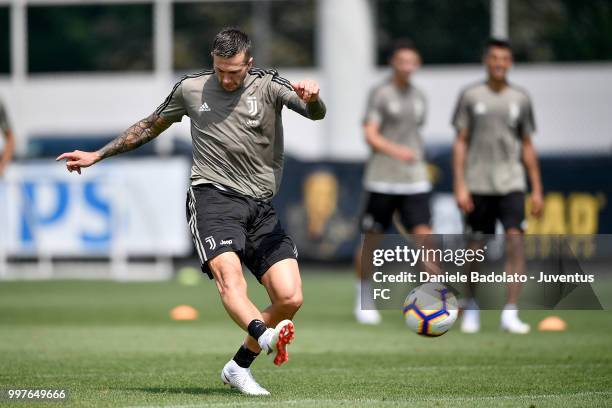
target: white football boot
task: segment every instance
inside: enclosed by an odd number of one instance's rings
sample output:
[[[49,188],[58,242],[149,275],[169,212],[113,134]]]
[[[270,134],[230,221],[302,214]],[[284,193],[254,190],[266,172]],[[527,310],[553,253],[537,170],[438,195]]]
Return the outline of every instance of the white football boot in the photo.
[[[275,365],[279,366],[288,361],[289,357],[286,347],[292,342],[295,337],[294,325],[291,320],[282,320],[274,329],[269,328],[259,337],[258,342],[263,351],[270,355],[273,355],[274,359],[273,361]]]
[[[258,396],[271,395],[268,391],[259,385],[253,377],[250,369],[241,367],[233,360],[230,360],[223,368],[221,372],[221,378],[223,383],[237,389],[243,394],[253,396]]]
[[[501,314],[501,330],[511,333],[516,334],[526,334],[530,332],[530,325],[526,323],[522,322],[518,316],[518,310],[513,306],[506,306]]]

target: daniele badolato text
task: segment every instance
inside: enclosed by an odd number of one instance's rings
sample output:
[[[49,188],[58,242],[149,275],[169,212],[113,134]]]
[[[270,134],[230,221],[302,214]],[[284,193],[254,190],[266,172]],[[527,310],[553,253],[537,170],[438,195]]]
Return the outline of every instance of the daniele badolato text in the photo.
[[[504,271],[500,273],[494,271],[485,273],[474,271],[468,273],[464,272],[444,272],[437,274],[424,271],[418,272],[402,272],[390,274],[386,274],[380,271],[373,272],[373,281],[376,283],[480,283],[509,283],[533,281],[540,283],[593,283],[595,279],[593,275],[575,273],[570,275],[562,274],[563,275],[547,274],[540,271],[538,276],[523,275],[515,273],[511,274]]]
[[[511,283],[533,281],[540,283],[594,283],[594,275],[576,273],[572,274],[550,274],[540,271],[536,276],[516,273],[498,272],[461,271],[436,273],[424,271],[416,272],[405,271],[390,273],[383,273],[382,269],[386,264],[403,265],[414,267],[429,265],[453,264],[462,269],[466,264],[472,267],[485,260],[486,246],[479,249],[444,249],[413,248],[405,246],[398,246],[394,249],[377,249],[373,251],[372,263],[375,268],[372,277],[374,283]]]

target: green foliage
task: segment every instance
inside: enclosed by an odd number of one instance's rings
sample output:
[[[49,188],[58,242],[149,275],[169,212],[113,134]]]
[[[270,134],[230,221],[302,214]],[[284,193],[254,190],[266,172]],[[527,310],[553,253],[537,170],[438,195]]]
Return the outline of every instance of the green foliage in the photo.
[[[464,1],[448,0],[376,0],[378,51],[378,63],[382,65],[386,64],[394,40],[403,37],[411,38],[416,44],[425,64],[478,63],[481,58],[481,49],[489,34],[489,0],[468,0]]]
[[[28,6],[28,26],[29,72],[35,73],[54,72],[103,71],[144,71],[153,69],[152,4],[145,4],[117,5],[96,5]]]
[[[271,1],[266,5],[260,1],[177,3],[173,4],[174,24],[174,67],[178,70],[192,70],[212,66],[210,52],[213,38],[218,31],[227,26],[237,27],[247,32],[253,43],[253,53],[256,65],[278,67],[311,66],[315,64],[315,52],[314,47],[316,23],[316,15],[315,0],[289,0],[287,1]],[[266,11],[256,10],[265,6]]]
[[[510,3],[510,34],[515,50],[517,60],[522,61],[534,62],[593,61],[612,60],[612,0],[540,0],[536,2],[528,0],[514,0]]]

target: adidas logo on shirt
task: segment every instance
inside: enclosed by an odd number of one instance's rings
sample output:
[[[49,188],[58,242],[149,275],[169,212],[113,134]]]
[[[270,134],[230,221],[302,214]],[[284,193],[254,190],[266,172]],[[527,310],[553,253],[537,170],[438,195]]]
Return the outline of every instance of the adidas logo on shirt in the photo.
[[[199,112],[207,112],[212,111],[206,102],[204,102],[199,109]]]

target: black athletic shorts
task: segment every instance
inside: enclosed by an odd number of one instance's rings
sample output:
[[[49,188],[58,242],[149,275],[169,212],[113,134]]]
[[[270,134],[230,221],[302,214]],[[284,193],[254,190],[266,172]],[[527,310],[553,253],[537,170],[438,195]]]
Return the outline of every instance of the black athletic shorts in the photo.
[[[494,234],[497,220],[501,222],[505,231],[512,229],[518,229],[522,231],[525,218],[525,194],[522,192],[512,192],[505,195],[485,195],[473,194],[472,197],[474,207],[473,211],[466,216],[466,233]]]
[[[268,269],[277,262],[288,258],[297,259],[297,249],[291,239],[284,231],[270,202],[256,199],[228,191],[223,191],[209,184],[204,184],[190,187],[187,196],[187,219],[200,260],[202,271],[213,279],[212,273],[208,266],[208,261],[222,253],[231,251],[236,253],[242,261],[259,281]]]
[[[431,220],[430,199],[430,193],[422,193],[405,195],[385,194],[373,192],[368,192],[365,207],[361,217],[361,229],[363,233],[383,233],[390,227],[392,220],[393,212],[398,211],[400,218],[403,227],[409,231],[416,226],[421,225],[430,225]]]

